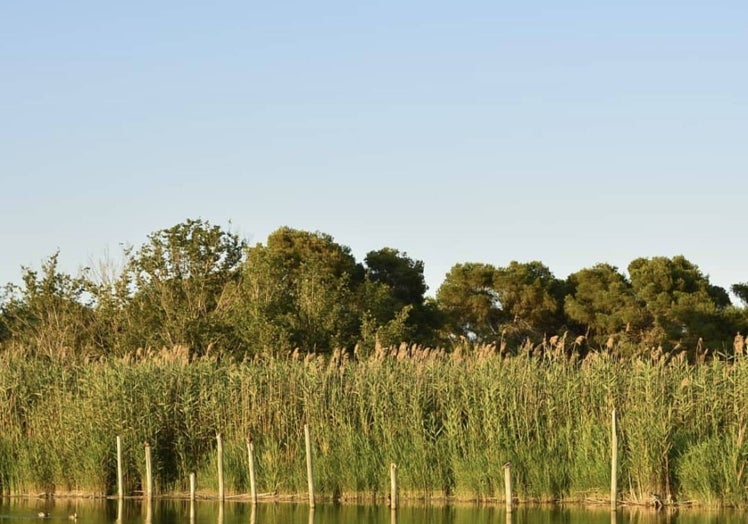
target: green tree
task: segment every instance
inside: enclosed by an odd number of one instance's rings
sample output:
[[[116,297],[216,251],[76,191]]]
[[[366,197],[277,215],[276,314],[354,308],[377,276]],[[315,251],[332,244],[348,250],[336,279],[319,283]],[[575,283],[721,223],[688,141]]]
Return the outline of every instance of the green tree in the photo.
[[[497,269],[494,279],[494,286],[503,314],[503,319],[507,325],[538,334],[547,334],[555,332],[560,328],[562,320],[560,304],[563,296],[563,283],[555,278],[550,269],[538,261],[523,263],[512,261],[509,266]]]
[[[85,277],[74,277],[59,270],[59,251],[42,263],[40,272],[26,267],[22,268],[22,285],[9,284],[6,288],[6,298],[2,310],[3,324],[5,325],[7,341],[16,347],[35,355],[57,358],[80,356],[92,350],[90,335],[90,329],[92,322],[92,313],[89,300],[85,292]]]
[[[437,292],[436,301],[439,310],[443,315],[445,333],[448,339],[456,341],[463,337],[478,343],[490,343],[498,341],[500,330],[500,323],[502,315],[499,296],[494,287],[497,270],[493,265],[478,263],[466,263],[453,266],[447,274],[444,281]]]
[[[258,244],[248,249],[246,261],[242,270],[242,282],[240,287],[241,305],[236,309],[233,322],[241,334],[242,341],[250,352],[275,352],[296,347],[306,351],[328,351],[334,348],[352,347],[357,340],[361,316],[355,299],[358,287],[364,282],[364,270],[351,254],[349,248],[336,243],[331,236],[317,232],[313,233],[284,227],[269,235],[266,245]]]
[[[113,294],[106,298],[102,295],[99,299],[120,303],[124,289],[130,294],[121,312],[127,316],[126,329],[122,334],[130,347],[153,347],[185,345],[199,354],[216,345],[228,349],[234,345],[231,332],[226,321],[227,313],[234,304],[232,291],[239,276],[239,270],[243,255],[244,243],[238,236],[202,220],[188,220],[169,228],[152,233],[136,253],[128,252],[128,261],[120,282],[111,290]]]
[[[732,291],[738,298],[742,303],[744,307],[748,307],[748,281],[743,283],[738,283],[731,286]]]
[[[437,322],[437,315],[432,303],[426,301],[425,296],[427,289],[424,276],[424,266],[422,261],[412,259],[406,254],[392,248],[384,248],[368,253],[365,258],[367,283],[362,309],[369,312],[372,322],[383,332],[378,337],[382,344],[387,337],[387,344],[397,344],[401,342],[411,342],[423,344],[433,344]],[[384,338],[384,331],[389,336]]]
[[[725,320],[723,313],[730,304],[729,297],[724,289],[710,284],[708,277],[702,274],[698,267],[681,255],[671,258],[662,257],[638,258],[630,263],[628,269],[633,290],[638,300],[642,302],[651,320],[651,328],[645,338],[645,342],[669,345],[682,344],[693,348],[700,337],[712,345],[730,337],[731,328]]]
[[[582,325],[588,338],[599,343],[605,342],[609,336],[618,333],[642,329],[646,320],[646,314],[643,308],[637,301],[630,284],[617,268],[609,264],[601,263],[574,273],[568,277],[570,292],[565,298],[564,311],[569,319]]]

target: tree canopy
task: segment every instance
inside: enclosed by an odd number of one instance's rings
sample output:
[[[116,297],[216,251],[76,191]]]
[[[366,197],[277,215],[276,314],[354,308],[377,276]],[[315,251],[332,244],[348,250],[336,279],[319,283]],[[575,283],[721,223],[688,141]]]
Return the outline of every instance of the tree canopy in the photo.
[[[706,345],[729,353],[736,333],[748,331],[748,283],[737,283],[730,289],[743,303],[741,308],[732,305],[727,291],[712,284],[696,265],[682,256],[637,258],[628,265],[628,275],[603,262],[559,279],[541,261],[511,262],[504,268],[481,262],[460,262],[451,268],[433,297],[427,296],[423,262],[392,246],[369,251],[360,263],[349,249],[327,234],[282,227],[270,234],[265,242],[250,246],[236,234],[200,219],[187,221],[152,233],[141,246],[124,250],[122,268],[103,280],[94,278],[88,269],[75,276],[60,271],[58,252],[43,262],[40,269],[22,268],[22,283],[5,287],[0,299],[0,349],[13,347],[52,358],[122,355],[140,348],[186,346],[195,357],[215,350],[231,357],[299,351],[330,352],[336,349],[371,351],[378,345],[417,344],[450,348],[463,343],[522,345],[569,334],[587,341],[587,348],[607,346],[611,340],[627,341],[630,351],[646,351],[654,347],[695,350]]]

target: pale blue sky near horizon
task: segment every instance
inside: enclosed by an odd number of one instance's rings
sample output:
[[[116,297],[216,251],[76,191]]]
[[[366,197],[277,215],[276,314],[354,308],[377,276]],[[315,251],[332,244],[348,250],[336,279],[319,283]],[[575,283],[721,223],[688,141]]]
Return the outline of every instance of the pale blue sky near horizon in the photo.
[[[422,261],[432,295],[454,263],[483,262],[503,266],[512,261],[541,260],[560,278],[601,261],[623,269],[636,257],[684,255],[721,287],[748,281],[746,227],[748,198],[748,3],[743,1],[691,1],[367,2],[196,2],[27,1],[2,3],[0,18],[0,284],[20,280],[21,266],[37,267],[57,249],[67,272],[120,254],[120,245],[140,246],[151,232],[197,217],[228,228],[257,244],[282,225],[329,234],[362,261],[368,251],[390,246]]]

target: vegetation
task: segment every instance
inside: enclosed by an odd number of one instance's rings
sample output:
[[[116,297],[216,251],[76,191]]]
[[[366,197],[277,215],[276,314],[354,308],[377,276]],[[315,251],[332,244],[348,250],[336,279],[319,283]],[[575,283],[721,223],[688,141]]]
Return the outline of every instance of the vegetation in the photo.
[[[203,489],[215,490],[215,434],[224,434],[228,486],[235,492],[247,491],[245,437],[253,435],[258,453],[258,472],[263,492],[294,493],[305,491],[302,423],[313,427],[319,490],[329,495],[383,495],[388,463],[398,462],[402,488],[416,496],[501,497],[503,464],[511,460],[520,497],[546,499],[595,497],[608,488],[610,411],[620,413],[622,450],[621,483],[625,499],[643,502],[653,493],[707,503],[748,504],[746,425],[748,421],[748,363],[744,362],[748,283],[731,286],[743,307],[732,306],[727,294],[684,257],[636,259],[628,266],[628,276],[604,262],[558,280],[542,262],[511,262],[506,268],[471,262],[455,264],[433,298],[427,298],[422,263],[391,247],[369,252],[362,263],[328,234],[280,228],[262,244],[249,246],[235,234],[197,219],[153,233],[141,248],[125,250],[121,270],[106,264],[73,277],[59,270],[59,254],[52,255],[38,270],[23,268],[21,285],[7,285],[0,305],[0,490],[6,493],[85,491],[110,494],[115,488],[114,437],[121,434],[126,446],[128,491],[142,489],[142,442],[152,443],[159,492],[182,491],[189,472],[196,471]]]
[[[152,234],[140,249],[125,249],[122,269],[84,270],[75,277],[59,271],[58,252],[43,263],[40,271],[23,267],[21,285],[8,285],[0,302],[0,348],[21,348],[29,354],[78,358],[121,356],[134,349],[185,346],[196,356],[217,352],[233,358],[260,355],[282,355],[299,348],[302,352],[329,353],[338,348],[370,353],[377,344],[388,346],[405,342],[450,349],[467,341],[474,344],[495,344],[515,348],[527,343],[538,344],[555,336],[582,337],[588,350],[623,341],[629,356],[645,354],[660,346],[665,352],[687,350],[691,359],[708,348],[729,354],[735,333],[748,330],[748,308],[732,306],[727,291],[711,284],[697,266],[681,256],[636,259],[628,265],[628,277],[605,262],[579,271],[561,281],[541,261],[511,262],[506,268],[476,262],[458,263],[451,269],[433,298],[427,298],[423,262],[410,258],[406,253],[387,247],[368,253],[362,263],[328,234],[281,228],[270,235],[265,244],[249,246],[235,234],[201,220],[191,220]],[[730,289],[744,303],[748,285],[739,282]]]
[[[200,489],[215,492],[215,434],[224,435],[227,488],[232,493],[248,492],[245,437],[254,437],[261,492],[303,493],[306,488],[303,443],[303,422],[312,428],[318,490],[328,496],[384,495],[388,488],[388,465],[392,460],[399,465],[400,483],[405,495],[488,499],[503,496],[503,463],[512,461],[517,493],[522,499],[603,499],[609,484],[610,412],[615,407],[620,416],[622,498],[646,503],[654,492],[682,501],[744,505],[748,502],[748,480],[744,472],[748,454],[748,360],[716,360],[699,365],[655,354],[646,359],[619,359],[608,353],[589,353],[585,358],[565,356],[575,348],[560,340],[534,356],[532,347],[516,356],[503,355],[492,346],[446,352],[405,346],[390,350],[380,348],[364,360],[338,351],[330,356],[295,354],[287,358],[267,357],[240,362],[223,362],[209,355],[191,360],[183,347],[86,363],[41,359],[8,352],[0,356],[0,391],[5,392],[0,414],[0,486],[5,493],[76,492],[115,493],[115,435],[124,437],[127,492],[143,489],[143,441],[153,445],[157,492],[185,491],[189,472],[197,471]]]

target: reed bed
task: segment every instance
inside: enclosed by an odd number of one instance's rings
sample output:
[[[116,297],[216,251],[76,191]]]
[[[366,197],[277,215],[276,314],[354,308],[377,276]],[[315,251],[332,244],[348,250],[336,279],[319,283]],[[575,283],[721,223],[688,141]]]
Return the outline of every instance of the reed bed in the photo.
[[[384,497],[389,490],[389,463],[397,463],[402,497],[498,500],[503,497],[503,463],[511,462],[516,494],[523,500],[605,500],[610,480],[610,412],[615,408],[620,415],[620,498],[627,502],[646,503],[654,493],[680,503],[744,506],[748,501],[746,425],[748,421],[748,362],[716,360],[695,366],[682,358],[622,360],[606,353],[592,353],[583,359],[556,354],[506,356],[489,347],[444,352],[403,346],[359,359],[337,352],[332,356],[299,355],[231,362],[209,357],[191,361],[183,348],[130,355],[126,358],[84,363],[27,358],[10,352],[0,356],[0,489],[7,495],[51,493],[101,495],[116,494],[115,437],[120,434],[124,443],[126,493],[138,495],[144,484],[143,442],[152,444],[156,494],[187,493],[189,472],[197,472],[199,495],[217,494],[215,435],[223,434],[226,491],[229,496],[249,493],[246,437],[253,436],[259,492],[279,495],[304,495],[306,488],[303,423],[311,425],[317,493],[335,498]]]

